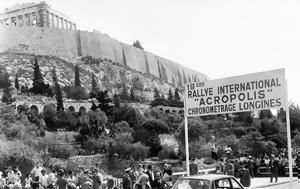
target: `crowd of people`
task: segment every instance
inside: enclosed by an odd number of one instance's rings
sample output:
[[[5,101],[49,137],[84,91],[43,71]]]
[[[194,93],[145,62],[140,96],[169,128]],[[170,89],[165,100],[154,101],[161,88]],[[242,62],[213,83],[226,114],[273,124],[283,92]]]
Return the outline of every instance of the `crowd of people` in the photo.
[[[139,164],[138,166],[134,166],[125,170],[126,173],[122,180],[123,189],[168,189],[172,187],[173,181],[172,177],[173,175],[170,164],[165,164],[164,167],[163,171],[157,171],[153,170],[152,164],[147,166]]]
[[[62,169],[56,170],[50,167],[47,170],[38,163],[36,164],[30,173],[26,173],[23,177],[21,172],[17,166],[13,168],[9,166],[5,170],[4,172],[0,172],[0,189],[61,189],[74,189],[78,188],[87,189],[101,189],[101,185],[103,181],[102,174],[98,172],[96,168],[84,170],[80,172],[74,173],[71,171],[66,172]],[[112,179],[108,179],[107,188],[112,188],[111,183]]]
[[[116,186],[115,178],[110,177],[104,178],[97,168],[83,170],[75,173],[71,171],[66,172],[62,169],[57,170],[50,168],[46,170],[38,162],[31,171],[24,176],[17,166],[13,168],[9,166],[5,170],[4,172],[0,172],[0,189],[116,189],[120,188],[127,189],[164,189],[172,187],[172,171],[169,164],[164,164],[164,171],[154,171],[151,165],[146,166],[144,165],[133,166],[124,170],[124,176],[120,186]]]
[[[237,156],[233,156],[233,152],[229,144],[225,150],[225,154],[219,159],[217,153],[217,148],[213,147],[211,156],[215,161],[216,165],[217,164],[215,173],[219,174],[223,174],[232,175],[240,179],[241,183],[246,187],[250,186],[251,178],[256,176],[260,176],[269,175],[270,177],[270,182],[278,182],[278,176],[287,176],[287,168],[289,163],[288,160],[288,154],[287,149],[280,149],[277,153],[273,152],[273,153],[269,155],[263,154],[265,155],[258,155],[257,157],[253,157],[247,152],[244,154]],[[294,167],[300,167],[300,151],[293,150],[293,154],[294,154],[292,163]]]

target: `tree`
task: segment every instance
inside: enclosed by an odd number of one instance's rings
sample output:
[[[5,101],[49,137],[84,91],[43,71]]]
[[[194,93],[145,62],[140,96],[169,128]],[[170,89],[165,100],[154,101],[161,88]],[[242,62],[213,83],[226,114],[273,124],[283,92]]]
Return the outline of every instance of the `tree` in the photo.
[[[113,118],[115,123],[122,121],[127,121],[128,124],[133,128],[138,127],[142,124],[143,120],[143,117],[139,110],[138,110],[135,108],[131,107],[127,105],[124,105],[114,110]]]
[[[120,100],[121,98],[122,102],[127,102],[129,100],[129,96],[127,88],[124,82],[122,85],[122,90],[120,96]]]
[[[55,123],[55,117],[56,113],[55,106],[54,104],[46,104],[44,107],[42,115],[43,115],[43,118],[46,124],[48,130],[51,131],[56,131],[57,129]]]
[[[130,100],[131,102],[135,102],[136,99],[133,88],[131,88],[130,91]]]
[[[94,73],[93,75],[92,73],[92,79],[91,88],[92,86],[91,91],[92,91],[96,92],[97,84],[95,77]]]
[[[206,132],[208,128],[208,126],[199,118],[192,118],[188,120],[188,128],[189,142],[197,141],[198,140],[200,136],[205,136]],[[185,138],[185,133],[184,124],[181,124],[180,131],[179,135],[178,136],[179,141],[183,144],[184,144]]]
[[[144,49],[141,45],[140,41],[139,40],[135,40],[137,41],[134,41],[133,45],[131,46],[133,46],[140,49],[144,50]]]
[[[159,90],[156,88],[154,88],[154,99],[158,99],[161,98],[160,93],[159,95]]]
[[[75,68],[75,87],[81,87],[80,74],[79,69],[80,69],[78,65],[76,65]]]
[[[145,121],[141,127],[136,128],[134,134],[134,138],[136,142],[139,141],[146,146],[150,147],[150,155],[153,156],[157,156],[158,154],[162,149],[162,147],[160,143],[159,134],[164,134],[169,132],[169,128],[165,122],[160,120],[153,119],[149,119]]]
[[[19,92],[20,87],[19,84],[18,75],[16,75],[15,80],[15,87]]]
[[[62,95],[62,92],[59,84],[58,81],[55,68],[54,68],[52,72],[53,82],[55,86],[55,95],[57,103],[57,111],[62,110],[64,110]]]
[[[98,108],[100,108],[104,113],[105,111],[106,116],[111,117],[113,113],[113,111],[112,100],[108,94],[108,92],[106,89],[105,91],[101,91],[97,93],[97,99],[99,103]]]
[[[79,134],[76,138],[77,141],[82,142],[86,141],[88,138],[92,137],[96,139],[100,136],[101,133],[105,131],[105,126],[107,123],[107,118],[104,112],[99,109],[95,110],[97,111],[90,111],[86,114],[81,115],[79,118],[78,122]]]
[[[10,82],[8,73],[6,72],[5,71],[4,76],[2,81],[3,91],[2,102],[9,104],[10,103],[13,101],[12,96],[11,82]]]
[[[67,86],[62,89],[66,94],[68,98],[74,99],[76,100],[87,99],[89,98],[89,94],[87,89],[83,87],[79,86],[77,87],[71,86]]]
[[[179,89],[177,87],[175,90],[174,100],[175,99],[180,101],[181,100],[179,94]]]
[[[268,110],[261,110],[259,113],[259,118],[261,119],[268,118],[269,119],[273,117],[273,115],[270,109],[266,109]]]
[[[36,56],[35,55],[34,61],[34,65],[33,82],[33,86],[30,90],[30,92],[34,93],[35,94],[40,94],[42,95],[46,93],[46,84],[44,82],[43,76],[42,76],[38,62],[38,60]],[[49,89],[49,86],[48,87]]]
[[[168,94],[168,98],[167,98],[170,103],[173,99],[174,98],[173,95],[172,89],[170,87]]]
[[[120,99],[119,95],[115,94],[114,94],[113,98],[113,102],[116,108],[119,108],[120,106]]]

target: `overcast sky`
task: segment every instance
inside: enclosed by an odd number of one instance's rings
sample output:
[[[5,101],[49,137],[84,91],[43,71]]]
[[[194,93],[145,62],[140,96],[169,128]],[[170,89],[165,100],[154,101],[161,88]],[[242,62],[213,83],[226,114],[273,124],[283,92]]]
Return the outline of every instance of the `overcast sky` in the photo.
[[[139,40],[145,49],[160,56],[168,58],[186,66],[206,74],[212,79],[282,68],[286,68],[286,73],[288,81],[289,99],[300,105],[300,5],[300,1],[280,0],[252,0],[246,1],[238,0],[127,0],[50,0],[46,1],[55,9],[73,18],[77,24],[79,29],[92,31],[97,30],[121,41],[130,44],[135,40]],[[9,7],[17,3],[31,2],[36,0],[1,0],[0,7]]]

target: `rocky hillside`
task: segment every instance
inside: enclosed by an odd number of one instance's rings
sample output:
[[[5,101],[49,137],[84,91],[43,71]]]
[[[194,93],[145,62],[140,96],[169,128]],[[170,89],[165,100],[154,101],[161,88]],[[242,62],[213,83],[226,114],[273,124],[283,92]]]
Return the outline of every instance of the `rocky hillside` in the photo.
[[[75,65],[80,65],[80,78],[83,86],[90,90],[91,88],[91,77],[94,73],[100,89],[107,89],[113,94],[120,92],[124,83],[128,88],[128,92],[132,86],[136,95],[142,98],[146,101],[149,101],[153,99],[153,92],[155,87],[166,96],[170,88],[174,90],[174,86],[164,82],[152,75],[139,72],[126,66],[115,63],[105,59],[97,64],[89,64],[78,59],[64,59],[54,56],[38,56],[38,61],[46,83],[52,84],[52,76],[51,71],[55,66],[60,85],[65,86],[74,85],[74,71]],[[33,75],[33,65],[34,55],[13,50],[9,50],[4,52],[0,53],[0,69],[6,69],[10,75],[10,79],[13,81],[17,73],[18,74],[20,85],[31,87]]]

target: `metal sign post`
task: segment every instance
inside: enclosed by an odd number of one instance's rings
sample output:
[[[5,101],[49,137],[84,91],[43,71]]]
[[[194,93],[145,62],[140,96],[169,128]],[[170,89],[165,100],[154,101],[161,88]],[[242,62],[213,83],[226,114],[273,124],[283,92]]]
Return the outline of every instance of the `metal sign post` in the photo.
[[[185,146],[186,158],[186,162],[187,176],[190,176],[189,155],[189,150],[188,135],[188,122],[187,111],[186,100],[186,96],[184,96],[184,119],[185,135]]]
[[[286,121],[287,133],[288,149],[288,154],[289,170],[290,186],[291,189],[293,188],[293,170],[292,161],[293,163],[292,154],[291,138],[290,121],[289,107],[288,98],[287,81],[286,79],[285,83],[286,91]]]

